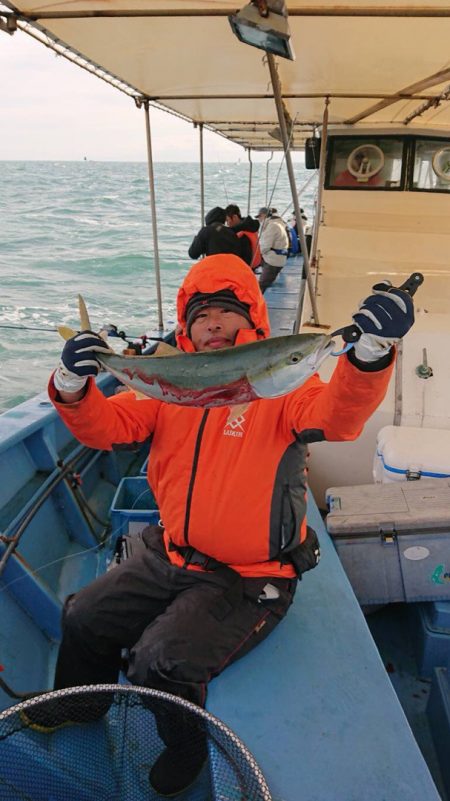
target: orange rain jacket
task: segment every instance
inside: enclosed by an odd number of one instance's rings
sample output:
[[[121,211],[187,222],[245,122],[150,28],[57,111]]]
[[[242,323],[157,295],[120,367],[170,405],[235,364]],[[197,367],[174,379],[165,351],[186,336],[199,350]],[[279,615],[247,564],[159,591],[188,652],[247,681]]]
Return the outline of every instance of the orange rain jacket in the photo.
[[[242,230],[237,233],[238,238],[246,236],[250,242],[252,252],[252,256],[250,264],[251,269],[254,270],[261,265],[262,261],[262,256],[259,244],[259,233],[255,231],[250,231]]]
[[[280,398],[254,401],[232,418],[229,407],[207,409],[182,407],[151,399],[137,400],[133,392],[124,392],[106,399],[90,378],[85,398],[71,405],[58,403],[52,379],[49,390],[51,399],[67,426],[82,443],[93,448],[109,450],[114,444],[141,441],[152,435],[148,472],[148,480],[157,502],[165,528],[166,551],[172,563],[181,565],[185,562],[179,553],[169,549],[169,541],[181,546],[188,545],[232,567],[244,576],[295,576],[293,565],[280,563],[279,552],[298,544],[306,538],[306,459],[308,442],[322,440],[353,440],[360,434],[364,424],[384,397],[393,366],[373,372],[361,372],[345,355],[340,357],[330,382],[324,384],[316,374],[299,388]],[[232,289],[240,300],[250,305],[250,314],[256,329],[238,331],[237,344],[269,336],[269,324],[266,306],[255,276],[241,259],[231,254],[209,256],[193,266],[178,293],[177,310],[182,330],[178,337],[178,346],[186,352],[194,349],[185,332],[185,312],[187,301],[195,292],[210,293],[226,288]]]

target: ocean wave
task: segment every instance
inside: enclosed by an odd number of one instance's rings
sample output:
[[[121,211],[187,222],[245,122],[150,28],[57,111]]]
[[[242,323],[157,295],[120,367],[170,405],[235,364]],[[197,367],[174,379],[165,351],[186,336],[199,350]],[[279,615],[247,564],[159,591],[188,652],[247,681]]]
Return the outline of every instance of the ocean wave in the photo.
[[[0,320],[49,329],[42,332],[0,329],[2,346],[1,373],[5,380],[0,383],[0,409],[12,406],[45,388],[49,372],[57,362],[62,342],[52,327],[62,323],[74,327],[78,325],[77,293],[85,296],[92,322],[99,327],[105,322],[112,322],[131,335],[157,327],[157,300],[147,168],[146,163],[70,162],[2,162],[0,211],[4,236],[0,246],[2,285]],[[188,257],[188,247],[201,226],[199,171],[198,164],[155,164],[158,236],[164,317],[167,327],[175,325],[175,300],[178,287],[193,262]],[[237,164],[205,163],[205,212],[217,205],[225,206],[230,202],[236,203],[246,215],[248,194],[248,163]],[[273,206],[291,211],[290,191],[286,174],[282,171],[272,198],[272,189],[278,170],[277,164],[270,171],[268,192]],[[253,164],[252,212],[265,203],[267,189],[265,164]],[[314,194],[310,186],[301,203],[312,220]],[[299,187],[310,174],[295,165]],[[24,390],[23,363],[27,359],[27,384]]]

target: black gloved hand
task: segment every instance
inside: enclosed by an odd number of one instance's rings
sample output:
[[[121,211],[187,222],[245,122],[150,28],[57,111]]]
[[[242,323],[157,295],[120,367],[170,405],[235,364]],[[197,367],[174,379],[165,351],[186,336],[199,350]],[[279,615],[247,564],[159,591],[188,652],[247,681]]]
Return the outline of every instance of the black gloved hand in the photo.
[[[376,361],[385,356],[394,343],[400,339],[407,333],[414,323],[414,306],[410,294],[400,289],[393,288],[389,291],[379,290],[373,290],[373,294],[364,300],[360,305],[358,310],[353,316],[354,322],[362,332],[360,339],[355,343],[355,355],[359,360],[368,362]]]
[[[104,339],[99,335],[91,331],[82,331],[67,341],[63,349],[59,365],[54,375],[54,385],[59,392],[76,393],[84,387],[89,376],[96,376],[101,368],[96,355],[98,353],[110,353],[111,351]]]

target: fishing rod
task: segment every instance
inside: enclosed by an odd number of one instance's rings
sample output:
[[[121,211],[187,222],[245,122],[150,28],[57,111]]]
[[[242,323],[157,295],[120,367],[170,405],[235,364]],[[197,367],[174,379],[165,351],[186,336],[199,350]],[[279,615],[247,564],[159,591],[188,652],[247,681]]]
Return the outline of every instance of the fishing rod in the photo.
[[[314,171],[302,186],[297,194],[299,201],[302,194],[310,184],[312,180],[318,177],[318,171]],[[292,206],[292,202],[290,202],[281,213],[280,216],[283,217],[291,206]]]
[[[283,150],[283,156],[281,161],[279,167],[274,183],[270,197],[267,206],[268,210],[270,211],[272,199],[278,182],[281,170],[285,162],[286,154]],[[294,130],[294,125],[297,118],[298,114],[296,114],[291,126],[288,143],[288,147],[290,146]],[[266,223],[267,217],[263,222],[259,229],[258,234],[257,241],[257,245],[259,245],[262,233]],[[253,258],[252,261],[253,264]]]
[[[159,337],[149,336],[145,334],[141,335],[126,335],[124,331],[117,331],[117,327],[110,323],[106,331],[114,337],[120,338],[124,340],[135,339],[141,339],[145,341],[163,341],[165,337]],[[16,325],[12,325],[0,323],[0,328],[21,331],[40,331],[48,333],[58,333],[57,329],[51,329],[43,327]]]
[[[216,159],[219,165],[219,174],[221,178],[222,182],[227,205],[229,204],[229,200],[227,188],[223,173],[223,166],[221,161],[218,155],[217,149],[215,149]]]

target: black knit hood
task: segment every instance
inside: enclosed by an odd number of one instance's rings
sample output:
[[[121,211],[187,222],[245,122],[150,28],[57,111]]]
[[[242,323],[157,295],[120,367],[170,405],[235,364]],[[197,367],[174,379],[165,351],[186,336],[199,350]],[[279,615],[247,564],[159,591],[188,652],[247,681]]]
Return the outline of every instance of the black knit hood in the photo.
[[[220,207],[215,207],[206,214],[205,219],[205,224],[209,225],[213,223],[220,223],[225,224],[226,217],[225,210]]]

